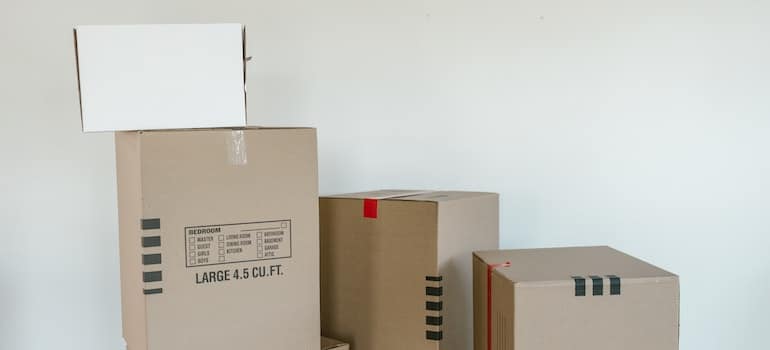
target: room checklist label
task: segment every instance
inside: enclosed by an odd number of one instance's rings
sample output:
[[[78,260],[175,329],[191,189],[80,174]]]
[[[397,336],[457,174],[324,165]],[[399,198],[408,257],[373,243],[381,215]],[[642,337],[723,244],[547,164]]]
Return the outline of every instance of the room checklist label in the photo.
[[[244,223],[185,227],[184,231],[186,246],[186,267],[194,267],[285,258],[291,258],[291,220],[277,220],[275,221],[268,221]]]

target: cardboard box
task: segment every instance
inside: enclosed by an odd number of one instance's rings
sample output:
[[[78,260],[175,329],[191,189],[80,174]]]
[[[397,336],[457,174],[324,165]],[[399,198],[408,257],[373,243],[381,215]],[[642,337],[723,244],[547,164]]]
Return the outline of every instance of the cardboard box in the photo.
[[[244,46],[244,28],[239,24],[174,24],[170,25],[149,25],[77,26],[74,31],[82,124],[83,131],[102,131],[232,127],[246,126]]]
[[[129,350],[162,350],[169,349],[202,350],[218,349],[239,350],[270,349],[287,350],[318,349],[320,336],[319,312],[317,159],[315,129],[210,129],[116,133],[123,325],[123,331]]]
[[[474,252],[474,350],[545,350],[578,349],[605,350],[678,350],[679,326],[679,281],[676,275],[608,247],[562,248],[489,251]]]
[[[498,245],[498,195],[493,193],[440,191],[433,192],[392,190],[322,197],[320,201],[321,229],[321,294],[322,334],[347,340],[353,350],[434,349],[470,349],[472,345],[472,288],[471,251],[482,249],[495,249]]]
[[[323,337],[321,337],[321,350],[349,350],[349,345],[343,342],[334,339]]]

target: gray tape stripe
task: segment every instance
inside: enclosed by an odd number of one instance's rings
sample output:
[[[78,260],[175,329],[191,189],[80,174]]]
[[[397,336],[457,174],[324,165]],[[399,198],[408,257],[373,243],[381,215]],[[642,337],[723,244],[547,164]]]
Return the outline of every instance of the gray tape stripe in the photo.
[[[159,236],[150,236],[148,237],[142,237],[142,247],[146,248],[151,247],[157,247],[161,245],[161,237]]]
[[[142,261],[143,265],[150,265],[161,264],[162,258],[161,259],[161,254],[143,254],[142,257]]]
[[[153,282],[162,281],[162,271],[152,271],[148,272],[144,272],[143,275],[143,281],[146,282]]]
[[[575,296],[585,296],[586,294],[586,287],[585,282],[586,284],[585,278],[584,278],[580,276],[572,276],[573,281],[574,279],[575,287]]]
[[[621,293],[621,278],[615,275],[609,275],[607,276],[610,280],[610,295],[620,295]]]
[[[443,287],[426,287],[426,295],[431,296],[442,296],[443,294]]]
[[[588,277],[591,277],[593,289],[592,287],[592,294],[595,296],[599,296],[603,295],[603,278],[598,276],[592,276],[594,275]]]
[[[441,326],[443,323],[443,316],[426,316],[426,325],[437,326]]]
[[[160,229],[160,219],[158,218],[152,218],[148,219],[142,219],[141,222],[141,226],[142,230]]]
[[[143,292],[145,295],[158,294],[162,293],[164,289],[160,288],[155,288],[157,289],[144,289]]]
[[[426,310],[431,311],[441,311],[443,308],[443,303],[442,301],[436,302],[427,301],[426,304]]]

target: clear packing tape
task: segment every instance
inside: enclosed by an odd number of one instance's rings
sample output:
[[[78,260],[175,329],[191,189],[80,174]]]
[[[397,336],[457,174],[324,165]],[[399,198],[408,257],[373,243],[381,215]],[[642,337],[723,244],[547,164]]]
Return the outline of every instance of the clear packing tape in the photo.
[[[236,166],[247,165],[247,148],[244,130],[232,130],[228,139],[228,143],[227,147],[228,151],[228,160],[230,165]]]

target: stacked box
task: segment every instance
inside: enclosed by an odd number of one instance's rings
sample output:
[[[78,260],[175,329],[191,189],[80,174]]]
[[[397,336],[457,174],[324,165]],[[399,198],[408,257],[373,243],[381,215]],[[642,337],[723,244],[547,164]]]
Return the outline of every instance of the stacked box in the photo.
[[[498,248],[498,195],[493,193],[441,191],[403,191],[395,190],[322,197],[320,201],[321,233],[321,334],[348,341],[354,350],[431,349],[469,349],[472,345],[471,333],[472,291],[471,250]]]
[[[565,248],[485,251],[474,252],[474,350],[550,350],[573,349],[611,350],[674,350],[678,349],[679,321],[679,281],[676,275],[608,247]]]
[[[180,131],[122,132],[116,134],[122,295],[124,336],[130,350],[184,349],[190,350],[316,349],[319,338],[318,218],[316,140],[315,129],[250,129],[240,130],[212,129]]]
[[[241,24],[179,24],[157,25],[78,26],[74,33],[83,132],[118,131],[115,135],[117,165],[123,332],[129,350],[208,349],[249,350],[259,349],[318,350],[320,337],[318,207],[316,132],[310,128],[246,128],[245,63],[245,32]]]

